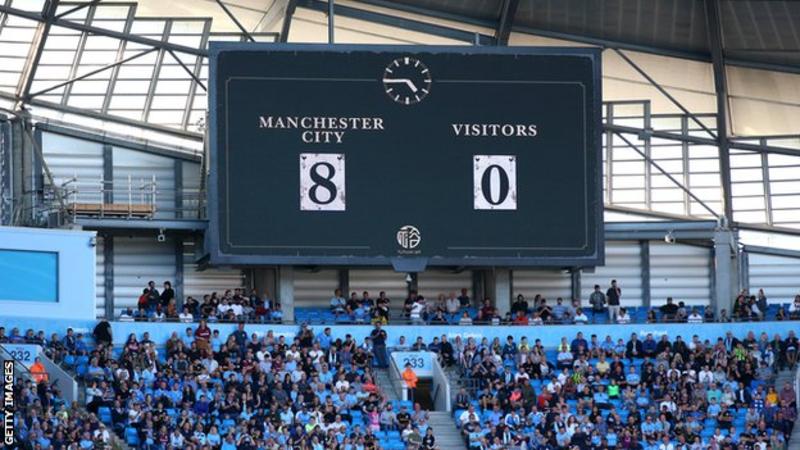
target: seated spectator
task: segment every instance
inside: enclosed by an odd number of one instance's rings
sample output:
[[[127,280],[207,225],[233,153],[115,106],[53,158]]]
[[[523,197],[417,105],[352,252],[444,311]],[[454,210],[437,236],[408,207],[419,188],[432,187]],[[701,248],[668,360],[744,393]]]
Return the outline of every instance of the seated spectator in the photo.
[[[562,323],[566,320],[571,319],[568,308],[563,303],[563,298],[559,297],[556,300],[556,305],[553,306],[552,311],[553,321],[560,323]]]
[[[672,297],[668,297],[665,304],[660,307],[660,311],[662,315],[664,321],[671,321],[675,320],[675,317],[678,311],[678,305],[674,304]]]
[[[194,318],[188,306],[184,305],[182,309],[182,311],[178,316],[179,321],[183,323],[189,323],[193,322]]]
[[[472,325],[473,322],[472,319],[467,311],[464,311],[459,320],[458,324],[462,326],[465,326]]]
[[[696,324],[703,323],[704,319],[702,315],[699,312],[697,308],[692,308],[691,314],[687,317],[687,322],[691,324]]]
[[[794,320],[800,319],[800,295],[796,295],[793,300],[789,307],[789,316]]]
[[[347,308],[347,301],[342,295],[341,289],[335,289],[333,297],[329,300],[330,310],[337,316],[345,313]]]
[[[586,324],[589,322],[589,318],[586,316],[581,308],[577,308],[573,320],[574,323],[579,324]]]
[[[131,308],[127,308],[122,310],[119,317],[119,321],[124,322],[132,322],[135,320],[135,316]]]
[[[631,322],[631,318],[627,310],[627,308],[620,308],[620,312],[617,316],[617,323],[620,324],[627,324]]]

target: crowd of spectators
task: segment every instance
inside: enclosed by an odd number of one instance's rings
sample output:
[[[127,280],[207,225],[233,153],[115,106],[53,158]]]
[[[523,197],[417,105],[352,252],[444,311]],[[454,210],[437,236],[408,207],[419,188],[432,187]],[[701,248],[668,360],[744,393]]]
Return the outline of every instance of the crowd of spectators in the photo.
[[[124,309],[119,316],[120,321],[153,321],[157,322],[172,321],[178,321],[186,323],[197,322],[201,319],[211,323],[222,321],[233,322],[243,321],[247,322],[278,323],[282,322],[282,313],[279,304],[271,299],[267,293],[260,293],[255,289],[251,289],[249,293],[243,288],[228,289],[220,296],[216,291],[203,296],[202,302],[191,296],[186,297],[179,309],[174,289],[169,281],[164,281],[162,291],[158,291],[154,281],[150,281],[138,299],[135,312],[132,307]]]
[[[668,297],[663,305],[650,307],[622,307],[622,287],[613,279],[605,290],[596,284],[584,307],[580,299],[565,299],[559,296],[553,302],[538,294],[530,302],[523,294],[518,294],[511,304],[509,312],[502,314],[490,297],[477,302],[471,298],[466,287],[459,292],[441,293],[432,302],[416,291],[411,290],[402,303],[393,312],[391,302],[383,290],[374,299],[368,291],[352,292],[347,298],[341,289],[335,289],[327,308],[322,311],[312,310],[308,316],[302,308],[295,308],[296,322],[341,323],[367,324],[397,322],[438,325],[453,324],[529,325],[562,324],[613,323],[618,324],[676,322],[693,323],[768,320],[800,320],[800,294],[788,305],[770,305],[763,289],[753,296],[745,289],[738,295],[731,310],[723,309],[718,314],[711,308],[692,306]],[[119,316],[120,321],[177,321],[189,323],[205,320],[210,323],[227,322],[282,323],[283,315],[280,305],[266,293],[240,288],[226,290],[221,296],[216,292],[203,296],[202,302],[190,296],[178,306],[170,281],[165,281],[160,292],[151,280],[139,298],[136,311],[127,307]]]
[[[378,324],[361,343],[350,336],[332,338],[330,327],[315,335],[307,325],[301,326],[293,339],[269,331],[261,335],[247,332],[243,322],[229,336],[222,336],[203,319],[197,326],[186,327],[184,335],[172,334],[165,343],[153,342],[148,333],[128,336],[122,349],[114,349],[107,329],[100,322],[89,345],[83,335],[69,329],[65,335],[36,340],[52,358],[73,370],[86,387],[84,408],[42,401],[30,395],[31,387],[19,395],[32,397],[26,404],[31,413],[16,427],[20,436],[35,443],[31,448],[76,448],[104,448],[110,428],[134,447],[151,450],[192,449],[294,449],[325,450],[414,449],[430,450],[438,448],[426,413],[417,403],[390,401],[375,382],[375,367],[386,367],[386,333]]]
[[[715,341],[702,341],[695,335],[688,341],[675,337],[647,335],[642,339],[634,332],[628,341],[578,334],[571,341],[564,337],[556,349],[544,349],[539,339],[476,339],[456,340],[445,347],[439,342],[432,343],[444,363],[454,362],[471,384],[471,389],[462,389],[455,398],[455,415],[470,449],[502,449],[511,448],[544,449],[597,449],[616,448],[653,450],[750,449],[785,449],[797,414],[794,389],[790,384],[774,387],[775,374],[780,368],[794,368],[799,341],[792,331],[787,337],[749,334],[738,338],[729,332]]]

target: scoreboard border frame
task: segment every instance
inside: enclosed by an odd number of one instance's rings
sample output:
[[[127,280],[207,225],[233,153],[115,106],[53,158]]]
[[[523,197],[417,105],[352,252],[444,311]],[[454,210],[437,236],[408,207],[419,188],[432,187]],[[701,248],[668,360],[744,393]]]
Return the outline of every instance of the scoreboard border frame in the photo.
[[[218,146],[217,77],[217,65],[219,54],[227,51],[284,52],[301,52],[310,51],[336,53],[347,53],[355,51],[379,52],[488,54],[507,55],[563,55],[588,57],[592,63],[594,92],[589,122],[594,124],[593,134],[587,138],[587,145],[594,148],[594,189],[589,191],[587,202],[590,206],[589,216],[595,219],[595,253],[584,256],[494,257],[490,256],[472,257],[366,256],[276,255],[234,254],[222,252],[220,238],[220,209],[217,202],[207,201],[208,224],[204,238],[204,251],[213,265],[310,265],[339,266],[392,266],[400,260],[425,260],[420,266],[503,267],[590,267],[604,264],[605,257],[602,158],[602,80],[601,75],[602,49],[591,47],[535,47],[523,46],[501,47],[475,46],[341,44],[290,44],[219,42],[209,42],[208,143],[208,190],[207,199],[218,199],[218,172],[214,162],[217,158]]]

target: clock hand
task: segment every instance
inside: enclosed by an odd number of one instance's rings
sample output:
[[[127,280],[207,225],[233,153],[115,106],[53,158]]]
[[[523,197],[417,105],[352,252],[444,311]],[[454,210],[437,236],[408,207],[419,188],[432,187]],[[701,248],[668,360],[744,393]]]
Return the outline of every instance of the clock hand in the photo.
[[[391,79],[385,78],[382,80],[384,83],[391,84],[405,84],[410,88],[413,93],[417,93],[418,89],[414,83],[409,79]]]

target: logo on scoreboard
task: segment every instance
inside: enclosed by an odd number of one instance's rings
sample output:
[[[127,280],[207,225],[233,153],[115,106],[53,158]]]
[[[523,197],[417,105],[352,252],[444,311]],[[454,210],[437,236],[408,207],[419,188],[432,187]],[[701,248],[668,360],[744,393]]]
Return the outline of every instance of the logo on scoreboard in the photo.
[[[406,225],[401,227],[397,233],[396,236],[397,243],[405,250],[413,250],[420,244],[421,240],[421,234],[419,229],[414,226],[410,225]]]

